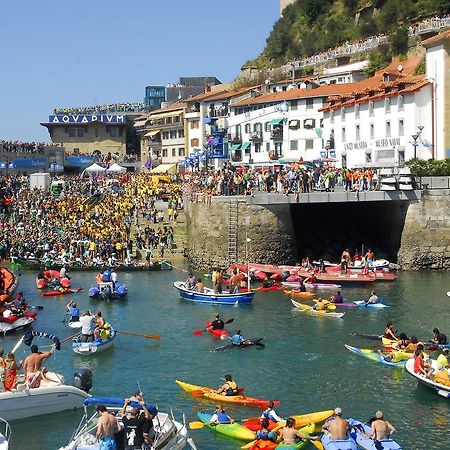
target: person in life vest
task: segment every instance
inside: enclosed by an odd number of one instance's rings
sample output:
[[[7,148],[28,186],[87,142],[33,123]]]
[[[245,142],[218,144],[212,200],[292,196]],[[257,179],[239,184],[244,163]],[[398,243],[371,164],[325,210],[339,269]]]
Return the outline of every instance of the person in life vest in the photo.
[[[71,301],[67,304],[66,309],[67,307],[67,313],[71,316],[69,322],[79,322],[80,318],[80,311],[75,301]]]
[[[216,393],[228,396],[238,395],[238,388],[237,383],[233,380],[231,375],[227,374],[225,376],[225,384],[224,384],[216,390]]]
[[[107,270],[104,270],[103,275],[103,282],[110,282],[111,280],[111,271],[109,269],[105,269]]]
[[[224,409],[223,409],[222,405],[216,405],[214,414],[211,417],[210,421],[210,425],[228,424],[233,423],[233,421],[229,415],[225,413]]]
[[[255,434],[255,439],[258,439],[268,441],[277,442],[278,437],[276,432],[272,431],[269,430],[270,423],[269,419],[265,418],[261,420],[261,426],[260,430],[257,430]]]
[[[266,420],[276,423],[281,421],[284,420],[280,417],[278,415],[274,409],[274,404],[273,400],[268,402],[268,407],[265,409],[261,415],[260,420],[261,418],[261,425],[265,419]]]
[[[236,332],[230,339],[231,344],[235,346],[241,346],[245,340],[241,334],[241,332],[240,330],[236,330]]]

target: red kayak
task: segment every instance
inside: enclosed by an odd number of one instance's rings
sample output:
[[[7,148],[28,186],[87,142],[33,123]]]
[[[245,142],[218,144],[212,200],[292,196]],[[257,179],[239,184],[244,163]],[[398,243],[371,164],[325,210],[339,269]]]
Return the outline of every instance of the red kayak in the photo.
[[[45,292],[41,292],[43,296],[55,296],[64,295],[81,291],[83,288],[79,287],[81,288],[64,288],[61,290],[54,290]]]
[[[210,329],[211,323],[212,322],[206,321],[205,323],[205,327],[207,328],[209,333],[215,337],[219,338],[223,335],[224,336],[228,336],[229,334],[229,332],[225,329],[215,329],[217,330]]]

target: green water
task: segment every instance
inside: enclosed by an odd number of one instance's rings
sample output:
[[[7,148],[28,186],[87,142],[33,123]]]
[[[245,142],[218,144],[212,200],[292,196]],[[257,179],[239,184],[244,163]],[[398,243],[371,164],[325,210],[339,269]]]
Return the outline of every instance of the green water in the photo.
[[[213,404],[187,395],[173,382],[176,378],[206,386],[219,386],[225,373],[231,373],[249,396],[280,399],[282,403],[278,410],[282,416],[342,407],[345,415],[366,420],[377,410],[382,408],[387,419],[397,427],[396,439],[407,449],[449,449],[450,402],[424,387],[402,370],[383,366],[349,353],[343,345],[367,346],[375,343],[350,336],[352,331],[380,334],[388,321],[394,321],[396,329],[427,339],[436,325],[449,335],[449,299],[445,294],[450,288],[449,274],[421,273],[401,273],[397,282],[376,284],[377,293],[393,307],[380,310],[355,309],[345,308],[346,315],[341,320],[312,317],[294,310],[288,298],[281,292],[256,293],[252,306],[237,307],[216,307],[194,304],[179,299],[171,283],[187,276],[176,271],[149,273],[118,274],[129,287],[129,300],[108,303],[90,300],[86,293],[96,273],[73,273],[73,287],[82,286],[86,290],[71,297],[79,302],[81,310],[100,307],[107,319],[119,329],[161,335],[161,342],[121,334],[112,349],[91,357],[76,356],[67,343],[46,366],[65,375],[71,381],[75,368],[86,367],[93,371],[94,387],[91,393],[95,395],[126,396],[135,392],[138,380],[148,401],[154,401],[163,412],[173,408],[175,415],[187,414],[187,421],[196,420],[196,411],[212,411]],[[12,449],[54,450],[66,444],[82,413],[70,411],[11,423],[13,432]],[[218,308],[224,319],[235,317],[233,329],[238,326],[247,337],[265,336],[266,347],[216,353],[209,351],[222,344],[208,335],[194,336],[191,332],[202,327]],[[32,304],[44,306],[33,329],[50,332],[62,338],[71,334],[71,329],[62,324],[68,297],[43,298],[35,288],[34,274],[25,273],[21,276],[20,287]],[[218,436],[207,429],[190,432],[200,450],[236,450],[242,443]],[[235,419],[257,415],[258,409],[231,406],[227,410]],[[343,288],[344,297],[355,300],[367,295],[368,288]],[[18,337],[14,335],[2,338],[4,349],[12,348]],[[20,359],[26,355],[27,350],[23,347],[17,352]]]

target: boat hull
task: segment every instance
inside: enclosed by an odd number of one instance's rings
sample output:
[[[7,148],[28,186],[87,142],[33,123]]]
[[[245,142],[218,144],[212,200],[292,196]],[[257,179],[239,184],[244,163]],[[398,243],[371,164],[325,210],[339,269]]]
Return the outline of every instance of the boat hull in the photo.
[[[200,303],[220,304],[224,305],[245,304],[250,304],[253,300],[254,296],[254,292],[242,292],[234,294],[225,293],[219,294],[214,293],[214,291],[209,289],[204,293],[196,292],[188,290],[183,282],[175,282],[174,286],[178,291],[181,298],[185,300]]]
[[[116,332],[113,330],[112,335],[109,339],[103,340],[100,342],[78,342],[74,341],[72,344],[72,350],[77,354],[87,356],[110,349],[113,345],[114,341],[116,337]]]

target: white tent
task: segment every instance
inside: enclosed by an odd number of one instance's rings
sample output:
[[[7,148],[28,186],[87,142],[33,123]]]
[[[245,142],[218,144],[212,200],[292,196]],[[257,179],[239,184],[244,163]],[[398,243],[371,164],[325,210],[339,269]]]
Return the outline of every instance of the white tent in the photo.
[[[96,163],[93,164],[85,169],[84,171],[89,172],[101,172],[105,171],[105,168],[101,166]]]
[[[128,170],[124,167],[123,167],[116,163],[114,163],[107,169],[105,170],[108,172],[119,172],[123,173],[127,171]]]

